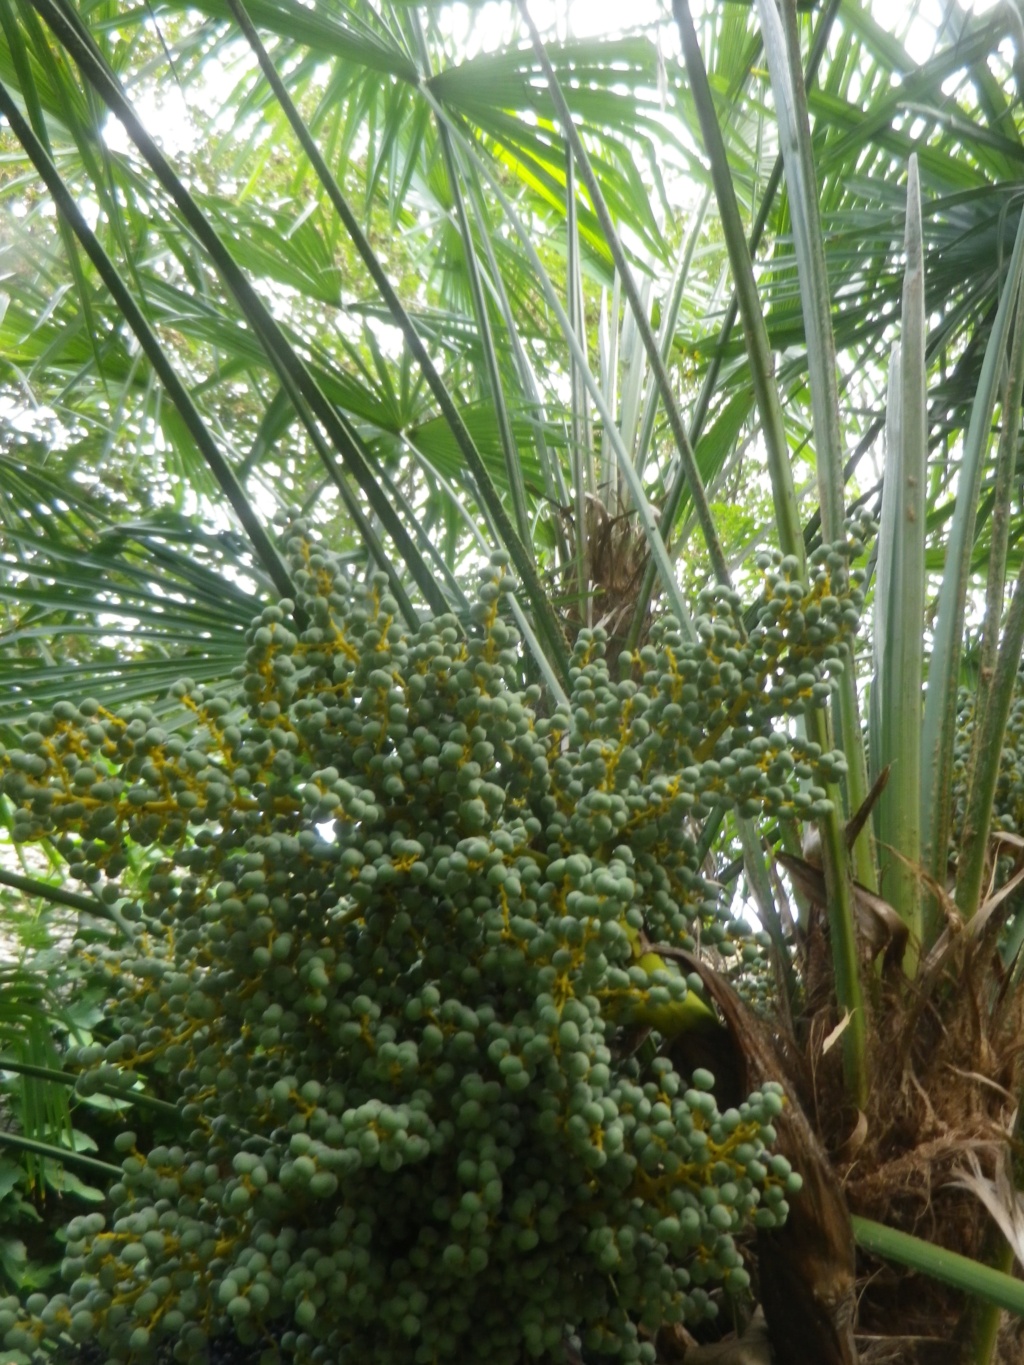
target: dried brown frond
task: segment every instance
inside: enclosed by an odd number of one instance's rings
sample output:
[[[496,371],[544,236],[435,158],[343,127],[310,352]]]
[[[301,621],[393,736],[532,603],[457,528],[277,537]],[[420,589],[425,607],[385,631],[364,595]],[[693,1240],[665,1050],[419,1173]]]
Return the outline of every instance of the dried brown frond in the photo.
[[[863,1138],[855,1153],[844,1152],[841,1137],[850,1120],[842,1105],[835,1066],[819,1066],[815,1073],[815,1105],[851,1210],[969,1256],[982,1256],[991,1220],[976,1195],[952,1183],[970,1163],[992,1180],[1005,1157],[1022,1077],[1021,1060],[1024,1012],[1019,996],[1001,993],[1002,967],[988,934],[951,933],[941,959],[915,983],[906,983],[894,972],[880,987],[872,1018],[877,1079],[864,1120]],[[863,1280],[858,1317],[859,1330],[876,1334],[869,1360],[960,1362],[963,1346],[958,1328],[966,1305],[961,1295],[925,1278],[861,1257]],[[895,1322],[919,1343],[912,1348],[905,1338],[893,1339],[893,1355],[885,1355],[881,1334]],[[999,1358],[1006,1365],[1024,1362],[1019,1337],[1008,1337]],[[820,1024],[807,1035],[812,1054]]]
[[[1024,1006],[1019,991],[1007,989],[1006,973],[996,947],[999,915],[967,926],[943,895],[948,930],[913,982],[906,979],[900,966],[901,944],[885,931],[887,906],[876,898],[859,909],[857,929],[870,997],[874,1084],[864,1113],[846,1104],[839,1039],[842,1023],[835,1009],[823,881],[812,863],[798,859],[801,890],[811,905],[801,942],[805,994],[786,1046],[781,1046],[779,1021],[774,1032],[780,1077],[803,1110],[827,1156],[852,1211],[966,1255],[987,1258],[991,1219],[976,1191],[955,1184],[966,1170],[978,1181],[994,1181],[1005,1160],[1024,1074]],[[861,1254],[857,1264],[857,1346],[862,1362],[914,1365],[962,1365],[967,1338],[964,1297],[925,1277]],[[1018,1324],[1002,1328],[998,1359],[1004,1365],[1024,1365],[1024,1332]]]
[[[589,494],[585,498],[583,523],[584,571],[589,592],[589,620],[575,619],[571,607],[567,617],[577,628],[603,626],[609,637],[608,656],[614,659],[623,646],[649,559],[649,551],[643,531],[632,511],[608,507],[600,497]],[[559,513],[571,539],[577,535],[572,509],[562,508]],[[574,586],[575,566],[569,563],[564,570],[562,589],[568,591]],[[641,636],[641,644],[646,638],[646,628]]]

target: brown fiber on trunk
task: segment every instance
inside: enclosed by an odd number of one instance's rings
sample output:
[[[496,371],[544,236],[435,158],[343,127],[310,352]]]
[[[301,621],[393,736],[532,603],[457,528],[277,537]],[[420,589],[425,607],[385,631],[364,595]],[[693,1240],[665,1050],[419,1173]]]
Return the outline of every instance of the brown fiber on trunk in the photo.
[[[782,1228],[759,1235],[759,1276],[761,1296],[776,1365],[858,1365],[854,1334],[855,1310],[855,1251],[849,1214],[839,1181],[799,1102],[793,1076],[769,1030],[720,975],[695,958],[685,954],[687,968],[698,973],[726,1023],[748,1091],[770,1080],[780,1080],[787,1088],[787,1104],[774,1124],[778,1137],[775,1147],[803,1177],[803,1190],[790,1201],[790,1215]]]

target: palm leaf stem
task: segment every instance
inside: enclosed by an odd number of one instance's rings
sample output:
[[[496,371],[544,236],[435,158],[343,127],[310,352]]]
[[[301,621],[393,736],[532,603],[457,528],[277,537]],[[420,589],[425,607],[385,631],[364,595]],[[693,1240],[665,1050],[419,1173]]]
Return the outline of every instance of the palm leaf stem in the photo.
[[[929,872],[941,886],[945,883],[952,804],[944,796],[951,788],[953,751],[957,721],[957,698],[966,601],[974,543],[979,490],[999,380],[1003,365],[1012,315],[1024,272],[1024,217],[1022,213],[995,319],[987,344],[963,451],[954,511],[946,543],[945,570],[938,598],[933,647],[929,666],[922,735],[922,770],[921,793],[922,828],[926,833],[924,852]],[[934,897],[925,901],[924,947],[929,947],[938,931],[940,912]]]
[[[520,12],[530,33],[534,48],[576,165],[589,197],[631,308],[635,324],[641,337],[690,491],[717,581],[724,586],[731,586],[731,578],[690,442],[662,354],[652,329],[632,271],[597,180],[539,33],[530,15],[527,0],[518,0]]]
[[[73,892],[40,880],[22,875],[5,868],[0,868],[0,884],[21,892],[29,896],[42,898],[56,904],[90,915],[108,919],[121,925],[120,917],[115,916],[111,908],[97,899]]]
[[[478,494],[511,557],[522,580],[543,639],[563,679],[568,676],[568,656],[562,631],[542,584],[533,557],[511,521],[476,446],[454,402],[412,322],[294,104],[240,0],[226,0],[258,60],[260,67],[292,128],[390,312],[412,352],[469,467]],[[486,304],[481,295],[481,304],[486,320]],[[517,497],[513,481],[513,502]]]
[[[607,288],[602,287],[598,328],[599,371],[610,410],[617,414],[624,443],[635,450],[627,417],[627,395],[619,386],[619,367],[625,361],[624,350],[629,317],[621,315],[621,276],[614,270],[610,304]],[[618,485],[616,465],[609,452],[608,434],[603,432],[600,468],[608,506],[615,507],[618,501]]]
[[[929,1276],[972,1296],[997,1305],[1019,1316],[1024,1316],[1024,1284],[1012,1276],[906,1233],[854,1214],[851,1219],[855,1241],[864,1250]]]
[[[831,955],[836,995],[840,1010],[848,1011],[850,1021],[843,1035],[844,1078],[850,1102],[863,1109],[868,1102],[869,1086],[866,1003],[861,985],[849,859],[840,813],[842,797],[835,783],[826,787],[832,806],[831,812],[819,822],[822,842],[822,859],[827,891],[827,904],[831,941]],[[830,743],[831,736],[825,713],[816,710],[809,730],[823,749]]]
[[[984,714],[999,647],[999,632],[1003,609],[1007,557],[1011,518],[1011,497],[1015,476],[1024,379],[1024,279],[1018,297],[1011,355],[1002,406],[1001,429],[993,487],[988,560],[986,574],[986,602],[978,664],[978,678],[974,701],[975,716]],[[972,754],[972,769],[978,759],[979,749]]]
[[[667,364],[674,340],[676,324],[691,263],[713,192],[709,187],[698,210],[673,281],[662,324],[660,346],[663,361]],[[649,609],[656,578],[656,568],[652,559],[645,567],[624,648],[631,654],[637,647]],[[687,471],[682,461],[678,461],[661,510],[661,525],[667,542],[671,535],[687,483]],[[658,404],[659,390],[656,383],[648,395],[637,443],[636,464],[645,467],[647,454],[654,430]],[[689,435],[691,446],[696,447],[696,424],[691,420]],[[673,543],[672,554],[679,554]]]
[[[962,1327],[967,1327],[970,1335],[973,1365],[992,1365],[1002,1319],[1001,1306],[990,1301],[980,1300],[973,1304],[966,1321],[962,1320]],[[979,1260],[991,1266],[998,1273],[1013,1274],[1015,1251],[994,1221],[990,1219]],[[1018,1104],[1009,1139],[1010,1158],[1007,1164],[1014,1190],[1020,1192],[1024,1186],[1024,1109],[1018,1098]],[[1011,979],[1010,985],[1011,991],[1017,983]]]
[[[806,566],[803,535],[771,350],[725,147],[687,0],[673,0],[673,9],[711,171],[744,330],[754,392],[766,448],[780,548],[795,557],[802,573]],[[821,822],[824,869],[829,892],[828,902],[835,987],[840,1008],[849,1012],[850,1022],[843,1036],[844,1073],[850,1099],[863,1108],[868,1092],[866,1008],[860,982],[848,859],[840,823],[842,795],[834,784],[828,789],[833,811]],[[815,710],[809,724],[816,743],[831,748],[826,716]]]
[[[492,329],[472,232],[450,136],[446,127],[439,123],[438,135],[449,188],[454,204],[470,288],[479,341],[483,352],[490,400],[494,407],[512,500],[516,526],[521,541],[532,557],[532,537],[521,464],[505,396]],[[409,9],[409,20],[413,27],[426,80],[432,76],[429,52],[416,10]],[[292,105],[281,104],[294,128],[301,120]],[[244,13],[240,0],[228,0],[234,10],[236,6]],[[447,420],[449,413],[442,407]]]
[[[663,365],[667,365],[674,345],[677,324],[693,259],[714,191],[709,185],[697,210],[671,284],[668,297],[662,311],[659,341],[659,352]],[[647,394],[636,444],[636,463],[644,468],[654,432],[660,394],[660,386],[655,381]],[[691,417],[691,425],[687,434],[690,445],[695,450],[700,430]],[[667,536],[670,530],[669,505],[667,498],[662,518]],[[685,479],[685,469],[681,462],[677,466],[675,482]]]
[[[434,565],[440,580],[442,580],[451,599],[461,611],[469,612],[469,600],[443,557],[424,530],[414,508],[407,497],[388,474],[381,470],[381,480],[388,494],[400,509],[408,522],[412,526],[417,540],[426,558]]]
[[[38,1141],[8,1132],[0,1130],[0,1147],[6,1147],[56,1161],[64,1165],[76,1166],[94,1175],[101,1176],[107,1179],[118,1179],[123,1173],[121,1168],[68,1148],[45,1142]]]
[[[488,387],[488,397],[494,408],[519,539],[534,566],[530,520],[520,459],[505,396],[489,313],[471,228],[449,133],[445,125],[439,125],[438,134],[450,192],[454,202],[465,264],[469,280],[478,337],[484,357]],[[471,466],[478,481],[481,473],[489,480],[481,459],[477,456],[477,467]],[[502,506],[493,485],[487,494],[497,506]],[[452,416],[442,408],[450,426]],[[460,433],[454,432],[462,447]]]
[[[546,686],[556,705],[560,705],[569,710],[570,700],[560,680],[555,674],[535,635],[531,622],[514,593],[508,593],[506,599],[529,651],[536,662],[544,679]]]
[[[717,390],[718,378],[740,307],[739,289],[735,285],[714,346],[706,374],[693,411],[690,435],[691,441],[695,446],[702,432],[711,401]],[[783,175],[783,158],[779,153],[772,166],[748,238],[748,253],[753,261],[760,245]],[[832,27],[843,0],[829,0],[814,34],[808,58],[804,82],[809,87],[814,83],[822,59],[825,53]]]
[[[1003,1317],[997,1304],[978,1304],[973,1325],[973,1365],[991,1365]],[[1024,1187],[1024,1104],[1020,1104],[1020,1092],[1017,1098],[1017,1113],[1010,1136],[1009,1174],[1018,1198]],[[990,1222],[991,1266],[1009,1275],[1013,1273],[1014,1250],[996,1225]]]
[[[573,546],[577,586],[577,613],[580,621],[588,621],[589,597],[586,564],[586,494],[594,491],[586,391],[579,364],[574,353],[570,358],[570,454],[575,530]],[[575,166],[571,147],[566,146],[565,153],[566,239],[566,280],[568,320],[578,344],[586,348],[586,331],[582,301],[581,258],[577,217]]]
[[[387,576],[390,590],[404,619],[415,627],[417,615],[391,556],[388,555],[376,529],[357,501],[347,480],[301,395],[288,374],[282,374],[282,391],[287,395],[305,427],[310,440],[353,522],[363,545],[371,558]]]
[[[881,416],[876,416],[871,421],[844,466],[844,484],[848,483],[864,455],[874,448],[879,434],[884,429],[885,419]],[[817,506],[804,527],[804,540],[806,550],[810,551],[816,542],[820,542],[821,524],[820,507]],[[877,485],[851,501],[848,508],[851,513],[866,505],[867,501],[878,493]]]
[[[608,431],[621,474],[628,488],[648,545],[658,566],[670,605],[682,628],[692,636],[692,622],[656,520],[639,476],[625,447],[613,415],[608,408],[600,388],[591,371],[582,347],[532,240],[531,234],[503,190],[499,174],[480,158],[477,163],[515,233],[528,259],[535,278],[575,360],[579,365],[584,382],[603,424]],[[458,144],[462,135],[428,89],[424,88],[424,95],[447,122]]]
[[[776,0],[756,0],[778,120],[806,338],[823,538],[832,543],[842,536],[844,520],[843,460],[834,335],[831,322],[830,299],[806,96],[796,31],[795,9],[790,0],[780,0],[784,13],[780,16]]]
[[[875,598],[875,650],[878,663],[871,701],[877,720],[877,772],[888,766],[892,774],[879,799],[877,815],[883,878],[889,900],[908,928],[910,939],[903,966],[908,976],[914,976],[922,937],[920,859],[921,684],[924,652],[927,432],[925,283],[919,174],[916,155],[912,156],[907,177],[906,247],[900,347],[894,347],[890,367],[891,428],[889,434]]]
[[[508,593],[507,600],[528,648],[541,673],[556,704],[569,708],[570,702],[561,679],[557,676],[548,657],[540,646],[526,613],[514,593]],[[431,474],[446,493],[464,522],[469,534],[476,542],[481,552],[486,553],[488,546],[486,538],[480,528],[479,523],[451,485],[430,463],[421,452],[416,452],[423,465],[430,468]]]
[[[725,817],[725,807],[716,807],[704,822],[694,855],[696,866],[700,867],[709,853]]]
[[[789,460],[789,451],[769,340],[754,276],[750,252],[732,178],[729,160],[687,0],[673,0],[673,12],[679,32],[691,91],[710,168],[745,336],[753,389],[767,455],[779,541],[784,554],[796,556],[803,572],[804,554],[800,515]]]
[[[990,1301],[978,1300],[975,1304],[973,1339],[971,1344],[973,1365],[991,1365],[994,1356],[1004,1312],[1000,1305]],[[1014,1251],[993,1223],[989,1229],[981,1254],[982,1262],[991,1266],[994,1271],[1012,1277],[1015,1258]],[[992,1244],[991,1255],[986,1255],[988,1244]]]
[[[783,1002],[791,1009],[797,998],[797,981],[765,861],[763,844],[755,823],[749,820],[737,820],[743,850],[744,866],[763,926],[771,939]]]
[[[0,23],[7,43],[18,84],[32,128],[48,156],[52,159],[52,146],[49,139],[44,112],[21,31],[8,0],[0,0]],[[107,382],[104,368],[101,362],[99,341],[101,330],[94,317],[93,302],[86,282],[73,231],[63,215],[58,215],[58,227],[81,306],[85,331],[89,338],[97,374],[105,388]],[[49,58],[49,51],[44,47],[43,50]]]
[[[898,341],[891,347],[888,370],[888,388],[885,406],[885,439],[886,463],[883,473],[878,532],[867,567],[867,582],[874,588],[873,599],[872,644],[873,670],[869,699],[869,740],[872,769],[877,775],[886,765],[887,740],[884,736],[882,693],[886,685],[885,664],[888,636],[888,618],[892,603],[899,610],[892,580],[892,570],[898,527],[896,508],[901,447],[901,413],[902,391],[899,381],[901,347]]]
[[[95,1082],[95,1091],[111,1098],[127,1102],[153,1112],[180,1124],[184,1122],[182,1113],[177,1105],[147,1094],[108,1084]],[[47,1081],[74,1089],[78,1079],[78,1074],[54,1068],[41,1067],[0,1056],[0,1070]]]
[[[258,558],[281,596],[294,596],[294,587],[286,566],[253,510],[245,494],[155,335],[114,265],[91,229],[39,140],[24,119],[8,89],[0,81],[0,108],[50,193],[60,215],[69,225],[83,247],[145,353],[252,543]]]
[[[248,451],[242,459],[238,470],[240,477],[246,478],[270,451],[272,447],[272,432],[279,422],[283,425],[286,420],[289,403],[289,396],[282,384],[266,404],[257,432]],[[258,387],[254,379],[254,387]]]
[[[62,0],[31,0],[78,65],[86,80],[119,121],[206,251],[238,303],[282,381],[288,375],[330,437],[411,572],[431,609],[442,614],[447,606],[410,535],[383,494],[353,432],[320,387],[291,345],[224,243],[144,127],[78,15]]]
[[[1000,645],[995,671],[984,712],[976,716],[975,761],[971,772],[958,856],[955,901],[965,918],[971,918],[978,909],[989,849],[989,836],[1005,731],[1013,701],[1024,640],[1024,568],[1022,564],[1017,578]]]
[[[711,402],[717,390],[720,371],[739,309],[739,291],[734,287],[691,417],[689,432],[690,443],[696,449],[704,428]],[[783,162],[780,154],[774,162],[749,235],[748,252],[752,261],[759,247],[783,173]],[[842,0],[829,0],[813,38],[807,66],[806,83],[812,85],[826,49],[829,35]],[[652,563],[645,570],[629,632],[626,649],[636,649],[653,590],[655,574]],[[661,523],[666,540],[671,536],[686,483],[685,468],[679,464],[663,507]],[[689,240],[677,280],[680,295],[710,196],[715,192],[712,184],[708,189]],[[656,388],[645,413],[639,448],[641,456],[646,452],[656,412]],[[663,355],[667,359],[673,337],[675,313],[672,308],[677,295],[673,292],[669,305],[669,317],[673,319],[672,330],[663,331]]]
[[[781,0],[781,18],[776,0],[756,0],[775,103],[792,226],[806,343],[823,539],[827,542],[836,542],[844,531],[844,467],[835,343],[831,318],[831,305],[806,91],[801,61],[794,0]],[[859,808],[868,793],[867,767],[859,717],[856,684],[852,669],[847,668],[840,680],[834,703],[848,769],[846,782],[850,812]],[[878,886],[869,830],[865,827],[853,852],[858,877],[871,888]]]
[[[550,450],[544,434],[547,417],[534,370],[519,333],[493,248],[490,219],[482,195],[476,168],[470,164],[467,169],[468,181],[475,212],[481,226],[480,236],[488,264],[487,282],[494,292],[512,348],[520,383],[533,410],[536,424],[535,442],[544,480],[545,493],[549,499],[561,506],[567,506],[569,498],[561,462]],[[569,558],[561,522],[555,521],[555,532],[564,555]]]

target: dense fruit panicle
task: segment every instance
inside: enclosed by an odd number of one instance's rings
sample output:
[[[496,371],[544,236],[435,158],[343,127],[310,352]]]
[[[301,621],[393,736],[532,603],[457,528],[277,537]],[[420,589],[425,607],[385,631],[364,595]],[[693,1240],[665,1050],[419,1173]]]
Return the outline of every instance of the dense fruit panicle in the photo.
[[[1024,673],[1018,673],[1010,712],[1004,733],[993,805],[993,821],[995,829],[1018,835],[1024,833]],[[958,697],[958,725],[954,748],[952,844],[955,850],[962,833],[976,731],[975,694],[973,689],[961,688]]]
[[[48,839],[135,931],[96,956],[115,1042],[79,1050],[80,1090],[143,1076],[180,1102],[188,1136],[145,1152],[122,1134],[123,1175],[110,1191],[111,1213],[72,1220],[61,1294],[0,1305],[7,1348],[28,1353],[59,1334],[101,1341],[112,1360],[148,1361],[169,1341],[178,1360],[202,1360],[209,1337],[228,1330],[288,1360],[386,1365],[561,1358],[566,1335],[624,1361],[653,1359],[649,1337],[660,1324],[715,1312],[709,1288],[748,1282],[733,1233],[782,1221],[800,1178],[767,1152],[783,1097],[772,1085],[720,1114],[706,1072],[686,1081],[662,1058],[644,1073],[620,1048],[624,1022],[662,1018],[687,997],[684,976],[639,965],[642,940],[694,947],[697,937],[749,962],[761,951],[747,928],[729,919],[698,869],[686,819],[720,806],[785,818],[820,815],[843,760],[785,732],[788,717],[824,703],[861,600],[847,568],[857,540],[820,552],[810,587],[795,581],[796,561],[765,560],[764,594],[743,620],[736,597],[716,592],[701,600],[695,643],[666,618],[640,653],[610,672],[601,631],[583,632],[575,646],[568,708],[521,684],[519,640],[500,609],[513,585],[499,560],[487,570],[470,622],[439,618],[409,632],[378,580],[361,596],[298,526],[289,545],[301,600],[267,607],[249,631],[244,665],[230,689],[176,688],[195,724],[172,732],[143,707],[119,718],[88,700],[33,718],[22,749],[0,753],[0,769],[18,840]]]

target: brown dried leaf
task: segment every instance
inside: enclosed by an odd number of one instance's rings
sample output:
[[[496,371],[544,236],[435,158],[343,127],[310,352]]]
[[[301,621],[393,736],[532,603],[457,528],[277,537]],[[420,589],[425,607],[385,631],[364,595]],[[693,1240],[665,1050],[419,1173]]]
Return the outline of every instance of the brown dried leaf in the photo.
[[[866,1141],[868,1133],[868,1122],[867,1117],[863,1111],[858,1108],[856,1122],[852,1130],[843,1143],[837,1154],[840,1160],[847,1163],[852,1162]]]
[[[856,927],[860,943],[870,961],[883,954],[886,966],[901,966],[909,936],[909,930],[890,903],[856,882],[853,884]],[[786,870],[795,884],[808,899],[819,905],[825,905],[827,895],[824,875],[821,868],[806,859],[780,852],[776,859]]]

